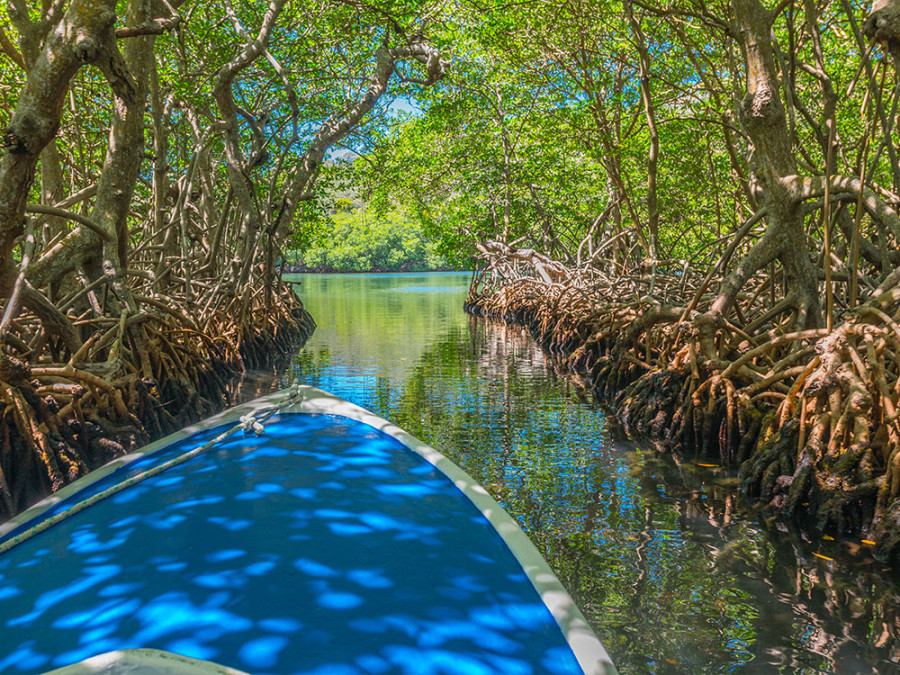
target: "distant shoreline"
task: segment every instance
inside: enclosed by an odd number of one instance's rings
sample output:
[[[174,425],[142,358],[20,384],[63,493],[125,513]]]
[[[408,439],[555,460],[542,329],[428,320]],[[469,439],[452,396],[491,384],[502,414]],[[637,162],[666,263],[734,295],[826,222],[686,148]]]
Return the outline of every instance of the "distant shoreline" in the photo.
[[[283,273],[290,274],[415,274],[438,273],[471,273],[472,269],[444,268],[420,270],[385,270],[381,269],[363,270],[359,270],[317,269],[312,269],[299,266],[291,266],[283,270]]]

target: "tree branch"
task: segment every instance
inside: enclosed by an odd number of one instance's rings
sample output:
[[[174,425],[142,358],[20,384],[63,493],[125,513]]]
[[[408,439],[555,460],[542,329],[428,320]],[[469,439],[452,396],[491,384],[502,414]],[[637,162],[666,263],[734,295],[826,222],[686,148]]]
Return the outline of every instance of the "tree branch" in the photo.
[[[25,212],[55,216],[71,220],[83,225],[97,234],[103,239],[111,242],[113,238],[109,232],[100,225],[87,217],[82,215],[65,209],[52,206],[37,204],[28,204]]]
[[[867,187],[861,184],[858,177],[834,175],[828,180],[829,190],[833,198],[840,198],[842,194],[846,195],[846,199],[857,199],[862,193],[862,204],[867,213],[875,220],[890,228],[895,237],[900,238],[900,216],[894,209]],[[798,202],[824,195],[826,180],[822,175],[810,177],[788,176],[782,179],[781,183]]]
[[[1,26],[0,28],[0,50],[4,53],[17,65],[22,69],[26,71],[26,65],[23,57],[9,39]]]
[[[148,35],[160,35],[167,31],[174,30],[180,23],[180,16],[165,18],[158,18],[137,26],[117,28],[115,33],[116,39],[122,39]]]

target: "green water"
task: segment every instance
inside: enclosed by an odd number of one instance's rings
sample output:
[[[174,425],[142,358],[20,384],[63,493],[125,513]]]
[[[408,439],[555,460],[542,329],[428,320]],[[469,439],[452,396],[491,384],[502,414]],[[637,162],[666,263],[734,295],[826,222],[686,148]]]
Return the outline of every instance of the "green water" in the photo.
[[[872,559],[865,546],[853,541],[808,541],[779,523],[759,521],[737,498],[734,478],[722,469],[656,456],[646,448],[621,440],[612,419],[571,378],[558,374],[526,333],[520,329],[469,317],[461,310],[470,277],[458,274],[408,275],[297,275],[300,295],[319,325],[315,335],[268,387],[280,386],[294,379],[321,387],[376,412],[442,451],[487,487],[530,535],[579,604],[623,673],[900,673],[900,591],[891,574]]]

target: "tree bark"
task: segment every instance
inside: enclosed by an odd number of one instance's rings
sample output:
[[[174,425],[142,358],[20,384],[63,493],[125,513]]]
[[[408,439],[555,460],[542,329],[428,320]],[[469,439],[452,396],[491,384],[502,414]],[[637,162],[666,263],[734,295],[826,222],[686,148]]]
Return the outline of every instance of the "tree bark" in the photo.
[[[271,1],[256,37],[248,40],[244,50],[234,59],[219,70],[214,87],[214,96],[225,124],[224,136],[226,153],[226,165],[229,184],[243,213],[245,226],[238,238],[240,249],[236,252],[235,261],[240,267],[234,281],[239,289],[245,286],[256,254],[258,238],[263,228],[262,217],[254,196],[254,187],[240,144],[237,110],[233,97],[234,81],[238,74],[249,66],[264,53],[266,44],[277,19],[285,4],[285,0]]]
[[[127,254],[129,242],[127,219],[143,157],[144,141],[144,112],[148,93],[155,35],[128,38],[121,55],[114,40],[110,39],[107,49],[111,57],[101,65],[114,94],[113,118],[109,135],[109,147],[98,182],[97,195],[92,213],[92,218],[112,236],[101,248],[100,266],[119,299],[133,314],[138,310],[125,281],[123,271],[127,266]],[[154,18],[152,0],[130,0],[126,14],[126,24],[140,25]]]
[[[863,29],[866,36],[870,38],[886,44],[889,51],[895,60],[900,60],[900,0],[873,0],[872,9],[864,22]]]

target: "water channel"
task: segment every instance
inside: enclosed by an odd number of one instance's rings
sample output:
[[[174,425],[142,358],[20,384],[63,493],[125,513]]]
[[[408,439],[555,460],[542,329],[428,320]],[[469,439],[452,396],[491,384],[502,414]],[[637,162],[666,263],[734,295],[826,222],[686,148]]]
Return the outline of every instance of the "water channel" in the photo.
[[[762,521],[738,497],[734,475],[703,460],[658,456],[646,446],[624,440],[608,413],[570,378],[558,372],[523,329],[467,316],[461,309],[470,277],[464,274],[420,274],[412,275],[297,275],[298,292],[320,327],[307,344],[280,372],[253,381],[256,392],[297,381],[321,387],[385,417],[449,456],[484,485],[530,535],[591,622],[622,673],[894,673],[900,671],[900,587],[893,572],[874,560],[866,546],[855,540],[808,540],[780,523]]]

